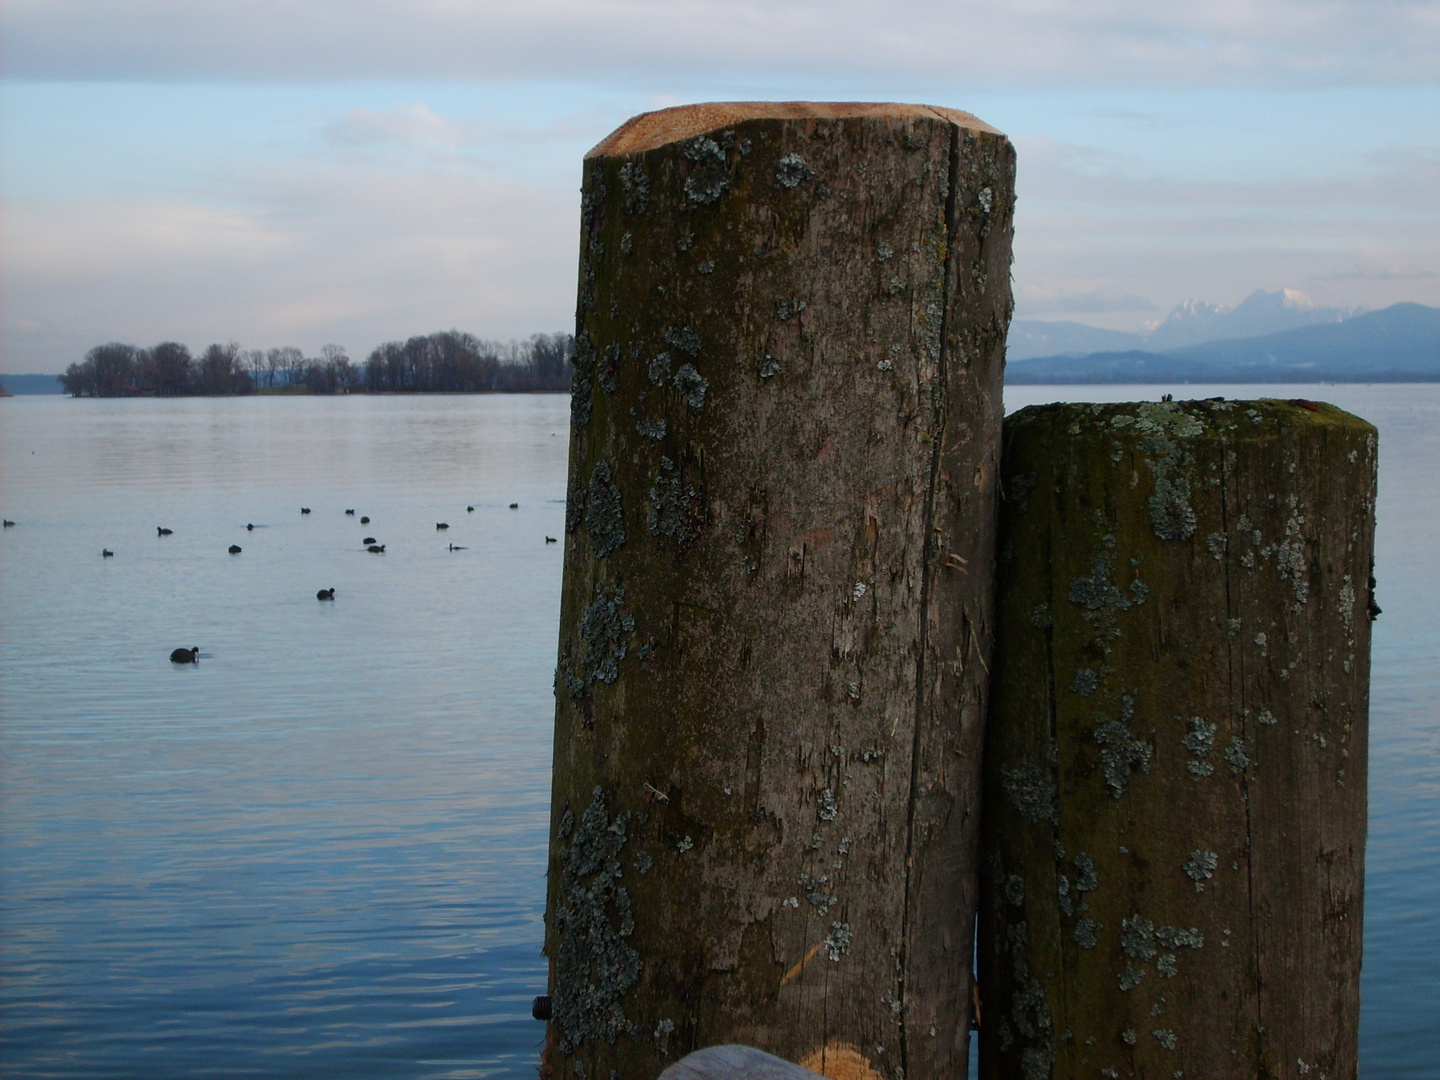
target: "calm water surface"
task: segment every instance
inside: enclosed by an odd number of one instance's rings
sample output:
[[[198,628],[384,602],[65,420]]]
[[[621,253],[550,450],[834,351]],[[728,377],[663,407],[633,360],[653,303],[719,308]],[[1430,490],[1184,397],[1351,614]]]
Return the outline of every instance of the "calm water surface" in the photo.
[[[18,524],[0,539],[0,1074],[9,1077],[533,1077],[541,1032],[527,1008],[546,980],[540,948],[560,553],[543,538],[562,534],[568,401],[559,396],[89,401],[49,398],[0,399],[0,511]],[[1434,1078],[1440,1055],[1440,556],[1440,387],[1019,387],[1006,394],[1009,409],[1035,401],[1183,396],[1309,396],[1333,401],[1377,423],[1382,434],[1378,573],[1384,615],[1376,625],[1362,1057],[1366,1080]],[[170,665],[171,648],[200,645],[198,667]],[[365,535],[386,544],[383,556],[362,550]],[[318,603],[315,590],[333,585],[336,602]]]
[[[529,998],[545,988],[540,946],[560,552],[544,538],[562,530],[568,404],[561,396],[137,401],[5,400],[0,414],[3,514],[19,523],[0,543],[3,716],[0,786],[0,1068],[8,1076],[531,1077],[542,1026],[529,1018]],[[170,665],[171,648],[200,645],[199,666]],[[387,545],[382,556],[361,548],[366,535]],[[318,603],[316,589],[334,586],[335,603]]]

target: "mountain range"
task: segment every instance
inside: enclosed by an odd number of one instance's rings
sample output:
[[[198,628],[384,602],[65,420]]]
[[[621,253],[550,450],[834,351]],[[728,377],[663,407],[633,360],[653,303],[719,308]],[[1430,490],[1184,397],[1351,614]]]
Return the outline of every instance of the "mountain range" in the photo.
[[[1139,332],[1111,331],[1069,321],[1014,320],[1010,328],[1007,353],[1010,360],[1066,355],[1085,355],[1096,352],[1142,350],[1160,352],[1209,341],[1251,337],[1320,324],[1337,323],[1362,312],[1355,310],[1321,306],[1304,294],[1290,288],[1274,291],[1257,290],[1234,307],[1190,299],[1177,306],[1162,320]]]
[[[1404,302],[1378,311],[1336,319],[1330,316],[1298,327],[1248,336],[1239,335],[1169,348],[1151,346],[1159,331],[1139,336],[1148,347],[1102,347],[1064,354],[1015,359],[1012,351],[1005,379],[1011,384],[1205,382],[1440,382],[1440,308]],[[1242,305],[1226,313],[1205,315],[1209,326],[1242,326],[1228,318],[1241,312]],[[1331,312],[1337,309],[1301,308],[1294,314]]]

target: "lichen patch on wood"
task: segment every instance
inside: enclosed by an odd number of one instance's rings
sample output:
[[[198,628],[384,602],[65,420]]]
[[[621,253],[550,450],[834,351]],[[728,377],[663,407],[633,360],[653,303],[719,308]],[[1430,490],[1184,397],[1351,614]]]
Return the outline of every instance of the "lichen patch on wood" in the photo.
[[[634,1030],[621,1005],[622,996],[635,984],[641,969],[640,957],[628,940],[635,929],[629,895],[623,884],[618,856],[626,841],[630,815],[624,812],[610,818],[602,789],[597,787],[573,835],[560,838],[564,843],[557,902],[552,910],[561,945],[556,952],[556,985],[553,997],[553,1018],[561,1032],[560,1045],[563,1052],[575,1051],[589,1040],[613,1044],[619,1036]]]

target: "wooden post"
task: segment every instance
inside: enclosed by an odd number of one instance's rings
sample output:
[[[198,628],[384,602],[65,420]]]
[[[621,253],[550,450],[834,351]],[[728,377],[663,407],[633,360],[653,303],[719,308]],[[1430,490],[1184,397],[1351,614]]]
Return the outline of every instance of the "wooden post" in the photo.
[[[996,1077],[1296,1078],[1354,1080],[1356,1068],[1366,790],[1366,751],[1376,439],[1372,426],[1327,404],[1212,400],[1180,403],[1054,405],[1023,410],[1006,421],[995,678],[986,749],[980,966],[982,1075]]]
[[[1014,152],[1006,138],[968,114],[914,105],[709,104],[638,116],[601,143],[585,160],[576,366],[559,654],[546,950],[554,962],[553,1011],[543,1068],[563,1079],[654,1076],[688,1051],[714,1043],[743,1042],[815,1068],[844,1059],[864,1076],[953,1077],[965,1075],[981,738],[989,644],[1003,342],[1009,315]]]

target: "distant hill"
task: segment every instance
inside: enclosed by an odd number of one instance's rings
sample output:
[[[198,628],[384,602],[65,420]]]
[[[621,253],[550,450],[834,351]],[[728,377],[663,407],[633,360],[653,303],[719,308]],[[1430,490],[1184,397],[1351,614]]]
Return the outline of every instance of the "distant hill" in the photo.
[[[1007,339],[1007,355],[1014,360],[1067,355],[1078,356],[1104,351],[1123,351],[1145,348],[1145,336],[1138,333],[1102,329],[1071,321],[1014,320],[1010,327]]]
[[[45,394],[61,394],[63,390],[58,376],[45,374],[20,374],[18,375],[0,375],[0,385],[12,395]]]
[[[1007,365],[1006,380],[1013,384],[1203,382],[1440,382],[1440,309],[1407,302],[1351,318],[1258,336],[1207,342],[1161,352],[1137,349],[1093,352],[1082,356],[1055,356],[1012,361]]]

